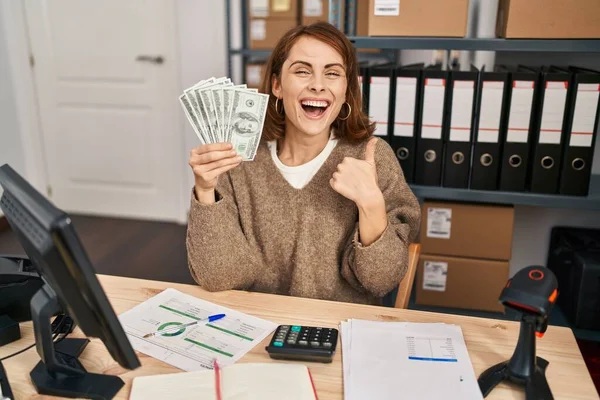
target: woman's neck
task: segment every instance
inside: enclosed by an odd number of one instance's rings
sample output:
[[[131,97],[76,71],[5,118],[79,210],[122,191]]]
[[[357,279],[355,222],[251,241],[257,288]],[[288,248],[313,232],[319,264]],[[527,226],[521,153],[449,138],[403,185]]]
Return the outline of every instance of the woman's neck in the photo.
[[[327,145],[330,136],[328,130],[315,136],[304,134],[293,129],[286,129],[284,138],[278,141],[278,158],[284,165],[291,166],[297,166],[302,165],[312,160],[320,154]]]

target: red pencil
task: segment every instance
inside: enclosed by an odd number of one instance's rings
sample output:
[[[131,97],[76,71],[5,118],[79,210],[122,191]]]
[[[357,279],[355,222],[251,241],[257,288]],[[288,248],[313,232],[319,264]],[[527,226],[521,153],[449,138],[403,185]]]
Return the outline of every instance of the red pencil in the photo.
[[[214,369],[215,373],[215,382],[216,400],[222,400],[221,389],[220,368],[216,359],[214,359],[213,364]]]

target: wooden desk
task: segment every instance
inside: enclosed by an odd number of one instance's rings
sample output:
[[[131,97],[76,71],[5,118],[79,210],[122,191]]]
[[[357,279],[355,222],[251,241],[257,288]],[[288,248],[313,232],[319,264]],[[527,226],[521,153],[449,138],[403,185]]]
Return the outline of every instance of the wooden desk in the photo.
[[[109,276],[98,276],[116,312],[120,314],[169,287],[280,324],[294,324],[338,327],[340,321],[349,318],[389,321],[443,322],[461,325],[473,366],[477,375],[490,366],[507,359],[512,355],[518,335],[519,323],[389,308],[358,305],[235,291],[209,293],[196,286]],[[538,340],[538,354],[550,362],[547,374],[550,386],[556,399],[598,399],[595,388],[572,333],[568,328],[550,326],[543,340]],[[81,361],[89,371],[122,376],[126,384],[119,394],[119,398],[126,399],[129,393],[131,382],[135,376],[177,372],[176,368],[139,353],[142,367],[132,371],[123,370],[109,355],[102,343],[97,339],[93,339],[81,356]],[[36,399],[49,398],[36,395],[29,379],[29,372],[40,359],[33,348],[4,362],[16,399]],[[311,369],[320,400],[343,399],[341,348],[340,343],[333,364],[307,363]],[[0,348],[0,358],[33,343],[31,323],[21,325],[23,339]],[[525,399],[522,392],[503,384],[495,389],[486,399]],[[276,362],[269,358],[264,348],[271,336],[244,357],[239,362]],[[80,336],[82,332],[77,329],[73,336]]]

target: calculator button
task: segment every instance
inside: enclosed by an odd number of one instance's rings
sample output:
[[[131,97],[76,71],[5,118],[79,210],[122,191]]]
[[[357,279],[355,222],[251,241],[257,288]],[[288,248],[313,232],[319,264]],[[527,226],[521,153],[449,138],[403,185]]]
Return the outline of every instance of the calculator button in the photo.
[[[292,332],[299,332],[301,331],[301,327],[299,326],[292,326],[291,328]]]
[[[324,342],[323,345],[323,347],[327,348],[331,348],[332,347],[332,343],[330,342]]]
[[[287,342],[289,344],[294,344],[296,343],[296,339],[294,338],[292,339],[288,339]]]
[[[281,342],[275,342],[274,341],[273,346],[278,347],[283,347],[283,343]]]
[[[309,343],[305,340],[302,340],[298,341],[298,344],[303,346],[307,346],[308,344]]]
[[[312,347],[318,347],[320,346],[320,342],[316,341],[311,341],[310,343]]]
[[[279,327],[281,328],[279,329],[284,330],[284,329],[286,330],[290,328],[291,327],[287,325],[283,325]]]

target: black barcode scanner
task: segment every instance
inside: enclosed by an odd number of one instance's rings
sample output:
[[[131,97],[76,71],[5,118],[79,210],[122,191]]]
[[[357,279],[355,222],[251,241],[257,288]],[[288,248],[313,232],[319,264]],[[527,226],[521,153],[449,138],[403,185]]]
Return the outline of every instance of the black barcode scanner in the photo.
[[[542,338],[548,325],[548,318],[558,294],[556,277],[548,268],[537,266],[530,266],[519,271],[508,281],[500,296],[500,302],[506,307],[515,310],[521,314],[521,324],[518,342],[511,359],[496,365],[483,372],[478,379],[479,386],[485,398],[497,384],[505,379],[525,387],[526,400],[549,400],[553,398],[545,376],[545,371],[548,365],[548,361],[536,356],[536,336]]]

